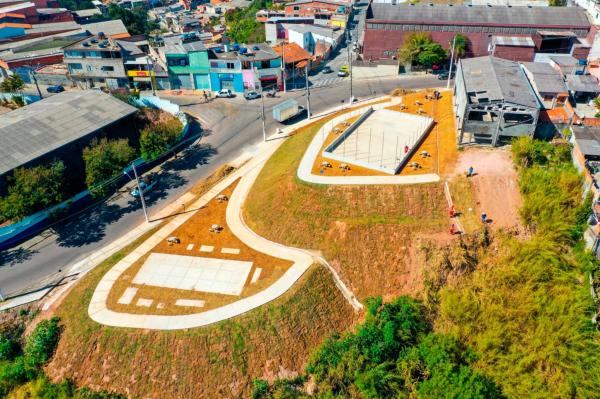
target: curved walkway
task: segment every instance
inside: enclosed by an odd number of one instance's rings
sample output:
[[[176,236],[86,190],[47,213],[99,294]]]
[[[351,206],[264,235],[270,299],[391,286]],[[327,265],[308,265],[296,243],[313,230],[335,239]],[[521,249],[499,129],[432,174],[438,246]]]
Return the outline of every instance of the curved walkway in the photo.
[[[279,297],[291,287],[314,262],[313,257],[303,251],[287,247],[273,242],[259,236],[248,228],[242,219],[242,207],[248,193],[266,160],[279,146],[279,142],[273,142],[265,152],[222,181],[197,201],[193,206],[199,208],[240,177],[242,177],[229,201],[226,213],[227,225],[238,238],[251,248],[269,255],[294,262],[292,266],[273,284],[261,292],[221,307],[199,313],[184,315],[145,315],[116,312],[107,308],[107,299],[114,282],[138,259],[146,253],[158,243],[168,237],[171,232],[190,218],[194,212],[177,216],[139,247],[119,262],[102,278],[93,295],[88,310],[89,316],[98,323],[112,326],[150,329],[171,330],[203,326],[234,317],[256,308]]]
[[[440,177],[436,174],[428,174],[405,176],[394,175],[386,176],[330,176],[316,175],[312,173],[312,168],[317,157],[322,148],[326,138],[334,126],[352,117],[360,115],[367,111],[368,107],[363,107],[335,118],[325,124],[315,135],[304,155],[300,163],[297,173],[298,178],[304,181],[311,183],[330,185],[376,185],[399,184],[415,184],[440,182]],[[371,107],[375,110],[382,109],[399,103],[399,100],[393,99],[387,103],[375,104]]]

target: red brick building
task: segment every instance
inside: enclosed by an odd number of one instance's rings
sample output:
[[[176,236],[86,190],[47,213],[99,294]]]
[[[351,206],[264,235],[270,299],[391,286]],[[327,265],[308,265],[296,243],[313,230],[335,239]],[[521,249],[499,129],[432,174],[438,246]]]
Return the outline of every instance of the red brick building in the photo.
[[[330,16],[334,14],[343,14],[347,13],[347,7],[345,4],[338,2],[322,0],[301,0],[291,3],[287,3],[285,7],[285,16],[292,17],[313,17],[317,19],[329,19]]]
[[[468,56],[488,55],[491,51],[495,36],[514,37],[527,37],[533,39],[535,52],[550,52],[573,53],[582,58],[587,58],[596,30],[591,24],[584,9],[577,7],[481,6],[456,5],[421,5],[372,3],[367,12],[362,52],[364,60],[392,59],[407,37],[416,32],[429,33],[433,40],[448,48],[454,35],[459,33],[467,37],[469,41]],[[497,50],[496,57],[508,54],[509,59],[524,57],[529,61],[530,50],[519,46],[501,45]]]

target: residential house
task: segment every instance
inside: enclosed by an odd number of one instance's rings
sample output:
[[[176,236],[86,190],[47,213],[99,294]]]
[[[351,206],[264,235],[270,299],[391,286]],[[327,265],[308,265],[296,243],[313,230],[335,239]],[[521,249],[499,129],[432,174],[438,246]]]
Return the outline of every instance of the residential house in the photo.
[[[473,58],[460,59],[457,66],[454,90],[454,107],[459,133],[459,144],[475,143],[496,146],[515,137],[524,136],[534,136],[541,106],[536,94],[523,69],[519,63],[489,56]]]
[[[327,44],[330,50],[335,50],[343,39],[344,31],[338,28],[333,28],[329,27],[303,24],[284,24],[287,34],[286,36],[289,43],[295,43],[312,55],[317,55],[316,52],[318,43],[323,43]]]
[[[166,67],[169,76],[171,89],[184,89],[207,90],[211,90],[210,75],[210,68],[208,50],[193,32],[181,35],[164,37],[164,46],[158,48],[159,57]]]
[[[288,17],[310,17],[315,19],[315,24],[329,24],[333,15],[343,16],[342,20],[344,21],[342,28],[345,27],[345,21],[347,21],[350,10],[350,6],[345,3],[325,0],[299,0],[285,4],[285,15]],[[338,20],[335,25],[339,26],[340,22]]]
[[[103,86],[111,88],[127,87],[129,83],[129,79],[124,64],[125,58],[130,56],[128,49],[117,41],[102,34],[99,34],[79,41],[64,48],[64,57],[63,61],[67,66],[71,79],[82,88],[89,88]]]
[[[210,64],[211,70],[211,83],[213,92],[223,89],[229,89],[235,92],[243,93],[247,90],[269,89],[278,87],[282,87],[281,74],[281,63],[280,56],[266,44],[250,44],[252,45],[212,48]]]
[[[295,43],[288,43],[275,46],[273,48],[278,55],[283,58],[285,78],[287,80],[296,78],[304,75],[306,68],[310,70],[313,66],[312,62],[313,56],[305,50]]]
[[[305,24],[309,25],[314,26],[315,19],[312,17],[270,17],[265,24],[265,30],[266,42],[273,44],[276,44],[283,40],[287,40],[287,31],[284,27],[291,24]]]

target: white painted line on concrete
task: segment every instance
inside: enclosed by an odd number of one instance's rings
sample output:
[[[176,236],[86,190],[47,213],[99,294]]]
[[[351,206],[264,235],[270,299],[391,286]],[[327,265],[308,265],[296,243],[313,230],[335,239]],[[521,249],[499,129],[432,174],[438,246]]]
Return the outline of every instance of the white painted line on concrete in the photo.
[[[157,309],[164,309],[165,305],[164,303],[158,303],[157,305]]]
[[[259,268],[257,267],[254,272],[251,280],[251,284],[255,283],[259,278],[261,274],[262,270],[262,268]]]
[[[214,246],[203,245],[200,247],[200,251],[203,252],[212,252],[214,250]]]
[[[120,304],[127,305],[131,304],[138,290],[138,288],[132,287],[128,287],[124,292],[117,302]]]
[[[222,248],[221,251],[221,253],[226,254],[238,254],[240,253],[240,249],[232,248]]]
[[[151,307],[153,300],[151,299],[139,298],[136,304],[136,306],[149,307]]]
[[[193,250],[194,246],[194,244],[188,244],[186,248],[186,250],[190,251]]]
[[[203,300],[180,299],[176,300],[175,305],[179,306],[188,307],[204,307],[205,305],[205,301]]]

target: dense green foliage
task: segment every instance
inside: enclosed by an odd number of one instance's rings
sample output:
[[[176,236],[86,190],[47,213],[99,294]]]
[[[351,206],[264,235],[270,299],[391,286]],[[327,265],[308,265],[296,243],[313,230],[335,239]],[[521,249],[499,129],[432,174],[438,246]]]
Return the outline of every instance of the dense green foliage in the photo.
[[[590,321],[594,309],[584,272],[595,269],[597,263],[582,248],[581,237],[589,210],[589,202],[583,201],[581,179],[570,159],[568,144],[555,145],[522,137],[513,143],[513,155],[520,174],[519,185],[523,197],[522,218],[531,235],[528,239],[502,238],[495,244],[496,252],[482,258],[474,272],[462,281],[442,290],[439,321],[444,330],[458,337],[460,341],[472,347],[478,358],[474,365],[498,384],[506,396],[512,398],[597,398],[600,384],[600,349],[597,332]]]
[[[247,8],[237,8],[228,10],[225,15],[228,36],[234,41],[239,43],[260,42],[264,41],[264,29],[262,24],[256,21],[256,12],[262,9],[268,8],[272,8],[272,0],[253,0]]]
[[[17,74],[13,74],[5,78],[0,84],[0,90],[4,92],[11,93],[19,93],[24,89],[25,84],[21,77]]]
[[[424,310],[420,304],[406,296],[402,296],[389,303],[383,304],[380,297],[367,300],[367,314],[365,322],[358,327],[355,332],[330,337],[310,358],[307,371],[315,384],[314,396],[321,398],[481,398],[501,398],[499,391],[491,381],[471,368],[468,363],[474,359],[472,354],[461,347],[457,341],[451,337],[432,333],[430,325],[425,319]],[[271,387],[263,381],[257,380],[254,387],[254,398],[298,397],[308,397],[301,389],[302,380],[277,381]]]
[[[102,183],[111,178],[122,173],[123,168],[129,164],[136,156],[135,150],[129,146],[127,139],[110,140],[104,139],[99,141],[95,140],[87,147],[83,151],[83,158],[85,163],[86,183],[91,192],[96,195],[106,195],[111,187],[105,185],[97,186],[98,184]]]
[[[456,34],[450,42],[449,44],[450,46],[454,45],[454,57],[455,63],[457,59],[462,58],[466,55],[469,47],[469,41],[467,37],[461,34]]]
[[[141,151],[142,157],[146,160],[153,160],[168,151],[178,140],[183,126],[177,118],[172,118],[171,120],[157,123],[154,125],[148,126],[141,131],[140,140]]]
[[[448,58],[446,51],[440,44],[432,40],[431,36],[426,33],[413,33],[405,39],[405,41],[398,55],[401,62],[415,64],[430,67],[434,64],[438,64],[444,61]]]
[[[58,0],[59,5],[61,8],[65,8],[69,10],[74,11],[94,8],[94,6],[91,0]]]
[[[117,5],[116,3],[111,3],[108,8],[108,16],[113,20],[121,20],[131,35],[147,34],[159,28],[157,23],[148,19],[147,11],[141,7],[137,7],[132,10],[126,9]]]
[[[95,392],[86,388],[78,389],[68,381],[57,384],[50,382],[43,373],[42,367],[50,360],[56,348],[60,334],[59,319],[55,317],[49,320],[42,320],[25,340],[25,345],[21,348],[21,341],[23,341],[23,324],[19,324],[10,328],[0,331],[0,397],[12,399],[26,398],[31,399],[124,399],[125,397],[104,392]],[[7,342],[11,342],[10,355],[2,357],[2,347]]]
[[[0,221],[5,220],[17,220],[62,201],[64,194],[64,177],[65,167],[62,161],[57,161],[48,166],[39,166],[31,168],[19,168],[14,171],[14,175],[8,179],[8,194],[5,198],[0,198]]]
[[[567,6],[567,0],[549,0],[549,6],[558,6],[562,7]]]

